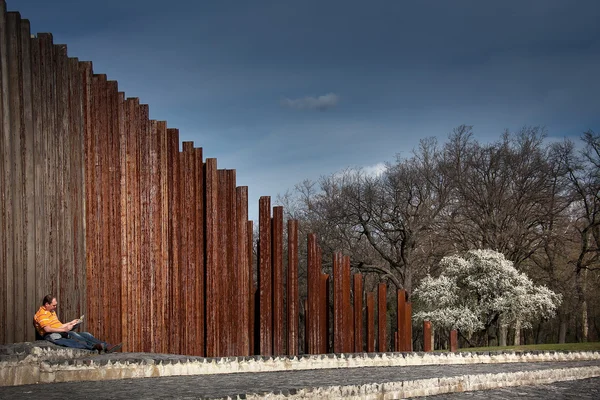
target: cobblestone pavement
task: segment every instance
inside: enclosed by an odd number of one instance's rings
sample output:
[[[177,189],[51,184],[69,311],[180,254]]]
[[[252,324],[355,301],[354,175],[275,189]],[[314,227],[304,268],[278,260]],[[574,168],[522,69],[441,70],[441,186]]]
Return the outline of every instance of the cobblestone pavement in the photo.
[[[575,367],[600,366],[600,361],[525,363],[417,366],[405,367],[374,367],[278,372],[227,374],[196,376],[183,376],[88,382],[76,382],[0,387],[0,399],[80,399],[107,399],[170,398],[186,399],[197,398],[211,398],[250,393],[263,393],[284,391],[312,387],[340,385],[359,385],[376,382],[378,383],[470,374],[497,373]]]
[[[477,399],[500,400],[520,398],[521,399],[545,399],[549,400],[564,399],[569,399],[596,400],[600,399],[600,378],[591,378],[589,379],[571,381],[557,382],[550,384],[535,386],[523,386],[490,390],[449,394],[425,397],[422,399],[439,400],[458,400]]]

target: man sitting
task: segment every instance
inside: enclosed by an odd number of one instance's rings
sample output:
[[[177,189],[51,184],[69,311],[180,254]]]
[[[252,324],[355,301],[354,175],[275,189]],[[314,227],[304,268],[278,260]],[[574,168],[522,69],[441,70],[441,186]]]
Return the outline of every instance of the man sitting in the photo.
[[[85,332],[77,333],[72,330],[81,320],[76,319],[64,324],[59,321],[56,314],[57,302],[56,298],[51,295],[46,295],[42,301],[42,305],[34,317],[34,324],[37,331],[44,339],[61,346],[84,349],[102,351],[109,353],[116,351],[122,347],[121,343],[115,345],[99,340],[89,333]]]

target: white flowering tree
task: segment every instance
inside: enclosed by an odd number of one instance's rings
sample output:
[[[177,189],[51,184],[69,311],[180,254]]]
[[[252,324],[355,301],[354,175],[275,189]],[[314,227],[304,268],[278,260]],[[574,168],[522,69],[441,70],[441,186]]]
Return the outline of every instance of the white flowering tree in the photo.
[[[468,334],[487,329],[498,324],[505,327],[518,322],[523,328],[531,327],[531,322],[537,318],[546,318],[553,317],[562,297],[543,286],[537,286],[524,274],[517,271],[512,262],[506,259],[503,254],[490,250],[472,250],[462,256],[448,256],[441,260],[442,273],[438,278],[426,277],[413,293],[418,311],[413,318],[418,321],[428,320],[438,327],[448,329],[457,329]]]

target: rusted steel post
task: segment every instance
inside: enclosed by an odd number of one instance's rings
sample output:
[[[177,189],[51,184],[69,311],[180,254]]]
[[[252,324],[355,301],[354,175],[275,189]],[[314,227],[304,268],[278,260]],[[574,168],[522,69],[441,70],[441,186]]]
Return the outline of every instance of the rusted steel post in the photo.
[[[168,326],[171,322],[169,318],[170,286],[169,255],[169,188],[168,184],[169,172],[169,161],[168,157],[169,147],[169,140],[166,121],[161,121],[157,123],[158,146],[159,151],[158,155],[160,175],[160,224],[158,228],[160,232],[160,254],[158,261],[161,267],[161,273],[159,279],[163,280],[157,284],[161,287],[162,295],[159,303],[162,310],[163,327],[158,328],[157,333],[159,337],[159,347],[154,351],[159,351],[165,353],[169,351],[169,337]],[[127,210],[127,201],[125,198],[124,203],[124,210]],[[123,325],[122,332],[124,333],[128,327]],[[124,240],[126,250],[128,245],[128,240]],[[125,316],[128,312],[124,311],[122,320],[125,320]],[[126,186],[122,195],[126,198]],[[127,148],[126,144],[122,149],[124,153]],[[201,336],[203,341],[204,335]],[[203,321],[201,321],[203,327]]]
[[[329,274],[321,273],[321,280],[320,291],[321,297],[320,308],[319,312],[320,312],[320,347],[319,354],[325,354],[330,352],[329,343],[330,321],[329,315],[330,289],[330,282],[331,280]]]
[[[424,321],[423,323],[424,351],[425,352],[430,352],[433,350],[432,347],[432,337],[431,322],[429,321]]]
[[[247,240],[246,244],[247,250],[247,261],[249,272],[248,281],[247,283],[249,287],[249,295],[247,299],[249,311],[248,331],[248,337],[249,355],[255,355],[255,307],[257,291],[253,278],[253,225],[253,221],[247,221],[246,224]]]
[[[286,341],[284,327],[284,302],[283,279],[283,206],[273,207],[272,230],[272,262],[273,284],[273,355],[282,355],[286,353],[285,350]]]
[[[367,293],[367,352],[375,352],[375,300],[373,291],[372,292]]]
[[[194,313],[194,328],[196,331],[196,341],[192,355],[205,356],[205,301],[206,297],[205,288],[205,238],[204,229],[205,225],[204,212],[205,204],[204,200],[205,192],[205,181],[203,154],[202,148],[194,148],[194,173],[195,189],[194,216],[195,214],[194,228],[195,232],[194,237],[195,274],[196,278],[194,290],[196,301],[197,312]]]
[[[178,181],[179,171],[179,133],[177,129],[167,129],[167,155],[168,219],[168,251],[169,291],[167,306],[169,322],[168,327],[168,348],[170,353],[179,353],[180,349],[180,340],[179,327],[182,325],[180,317],[179,297],[180,265],[180,248],[179,244],[180,240],[179,189]],[[135,244],[135,229],[131,221],[130,236],[130,245],[133,250]],[[134,135],[129,142],[130,145],[135,144],[136,139]],[[127,163],[134,163],[134,153],[131,154],[132,159]],[[133,211],[132,206],[128,206],[129,212]],[[129,146],[127,150],[129,160]],[[133,191],[131,184],[129,190]],[[135,258],[131,257],[132,263]],[[131,271],[132,267],[130,264],[129,268]],[[130,171],[132,175],[134,171]]]
[[[387,334],[386,336],[387,328],[387,287],[385,283],[380,283],[378,286],[378,346],[379,352],[387,352]]]
[[[218,224],[219,259],[218,288],[217,298],[218,310],[218,322],[220,331],[219,342],[219,352],[218,356],[225,356],[229,355],[229,338],[230,332],[228,324],[230,299],[229,294],[229,286],[228,281],[230,278],[228,253],[230,249],[228,246],[227,233],[228,223],[227,225],[228,202],[229,198],[227,194],[228,185],[227,178],[227,171],[220,168],[217,172],[218,177],[219,209],[220,216]]]
[[[237,320],[240,311],[236,306],[237,289],[236,285],[238,281],[239,267],[237,263],[237,255],[238,249],[237,245],[236,204],[236,170],[226,170],[226,194],[227,198],[226,203],[226,233],[225,237],[227,246],[226,273],[223,277],[224,286],[226,286],[226,291],[227,297],[223,299],[227,313],[224,319],[226,328],[227,348],[226,356],[232,356],[237,354],[237,343],[236,330],[240,328]]]
[[[406,302],[406,311],[405,315],[406,319],[405,321],[406,331],[406,346],[405,344],[406,351],[411,352],[413,351],[412,332],[412,303],[410,302]]]
[[[197,278],[195,274],[196,270],[195,266],[194,247],[195,240],[193,227],[195,222],[195,205],[194,207],[195,182],[193,178],[195,173],[194,160],[194,153],[193,142],[185,141],[182,145],[183,152],[179,154],[180,164],[181,209],[181,220],[182,224],[181,245],[182,274],[180,282],[181,289],[183,294],[181,303],[183,312],[182,315],[184,322],[184,331],[182,339],[182,354],[194,354],[194,347],[197,342],[194,319],[194,313],[190,313],[189,310],[195,310],[196,306],[195,295],[193,291],[195,287],[195,282]]]
[[[458,350],[458,341],[457,330],[455,329],[450,331],[450,352],[457,352]]]
[[[350,256],[343,256],[342,261],[342,298],[343,306],[342,304],[343,320],[342,331],[343,353],[351,353],[354,347],[353,338],[352,320],[353,318],[353,310],[351,302],[351,287]]]
[[[298,274],[298,220],[288,220],[287,228],[288,230],[288,260],[287,283],[287,314],[288,342],[287,349],[289,355],[298,355],[299,324],[299,309],[298,305],[299,301]]]
[[[320,322],[319,312],[320,296],[320,278],[321,274],[317,260],[317,246],[315,234],[309,234],[307,246],[308,280],[307,297],[308,303],[307,330],[306,334],[307,340],[307,354],[318,354],[319,350]]]
[[[398,340],[398,351],[403,352],[407,351],[406,346],[407,341],[406,339],[407,335],[406,322],[406,292],[403,288],[397,291],[397,318]]]
[[[238,251],[237,255],[238,259],[237,263],[239,271],[238,275],[237,292],[235,295],[237,307],[238,323],[239,324],[235,330],[237,335],[237,355],[244,356],[250,355],[250,331],[250,298],[252,291],[252,274],[250,260],[248,253],[249,249],[248,244],[248,187],[246,186],[236,187],[236,211],[237,237]]]
[[[334,340],[334,353],[344,353],[344,302],[343,289],[344,291],[343,282],[343,257],[341,253],[337,252],[333,254],[333,294],[334,302],[333,306],[334,334],[333,332]]]
[[[206,351],[206,357],[217,357],[220,353],[220,347],[219,338],[221,334],[221,330],[219,324],[219,260],[220,256],[219,241],[219,212],[218,183],[217,160],[214,158],[207,158],[205,164],[205,178],[206,192],[205,196],[206,246]]]
[[[271,199],[267,195],[259,198],[259,234],[260,238],[259,251],[259,260],[258,264],[259,268],[258,275],[259,279],[260,305],[260,355],[271,356],[273,353],[273,336],[272,331],[273,327],[272,298],[273,291],[272,276],[271,253]]]
[[[163,192],[162,187],[162,151],[161,144],[163,131],[159,127],[158,121],[150,121],[150,182],[149,205],[151,233],[150,239],[151,247],[150,261],[153,272],[153,284],[152,303],[153,311],[151,320],[152,336],[151,352],[161,352],[163,343],[167,338],[165,327],[169,322],[165,314],[166,300],[166,265],[163,264],[163,256],[162,249],[163,239],[162,224],[163,212],[162,208],[163,204],[162,199]],[[126,146],[122,146],[124,151]],[[128,310],[123,309],[125,313]]]
[[[363,279],[361,274],[354,274],[354,352],[363,352]]]

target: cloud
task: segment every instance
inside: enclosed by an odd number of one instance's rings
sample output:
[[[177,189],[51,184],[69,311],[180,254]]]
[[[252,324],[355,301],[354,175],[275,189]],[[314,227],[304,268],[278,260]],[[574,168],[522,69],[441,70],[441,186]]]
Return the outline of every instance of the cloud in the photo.
[[[318,97],[312,97],[308,96],[303,98],[293,99],[285,98],[281,100],[281,105],[285,107],[302,110],[314,110],[325,111],[334,107],[338,104],[340,98],[337,94],[333,93],[327,93],[329,94],[322,95]]]
[[[380,176],[387,168],[385,164],[386,163],[381,162],[374,165],[364,167],[363,169],[365,173],[369,176],[374,176],[372,177]]]

